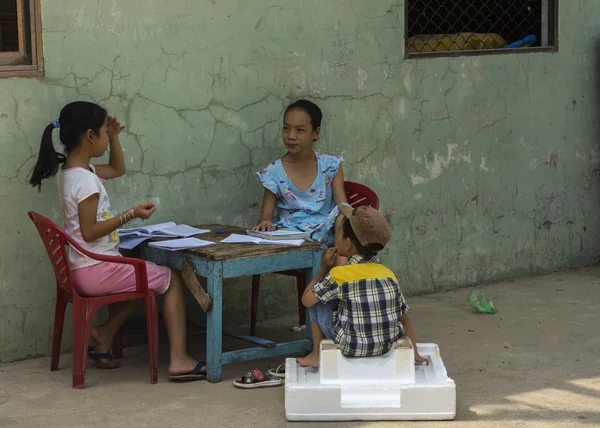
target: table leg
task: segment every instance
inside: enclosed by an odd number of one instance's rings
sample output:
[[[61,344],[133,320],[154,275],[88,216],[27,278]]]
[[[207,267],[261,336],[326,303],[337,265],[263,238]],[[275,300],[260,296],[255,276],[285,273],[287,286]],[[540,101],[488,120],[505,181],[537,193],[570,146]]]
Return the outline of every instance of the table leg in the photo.
[[[306,276],[307,286],[311,282],[314,277],[318,272],[320,268],[321,258],[321,251],[314,251],[312,259],[312,267],[306,270]],[[312,341],[312,336],[311,323],[309,309],[308,307],[306,310],[306,339]]]
[[[212,383],[219,382],[222,374],[222,295],[223,270],[222,262],[209,263],[207,282],[208,293],[211,298],[213,303],[212,310],[207,313],[207,380]]]

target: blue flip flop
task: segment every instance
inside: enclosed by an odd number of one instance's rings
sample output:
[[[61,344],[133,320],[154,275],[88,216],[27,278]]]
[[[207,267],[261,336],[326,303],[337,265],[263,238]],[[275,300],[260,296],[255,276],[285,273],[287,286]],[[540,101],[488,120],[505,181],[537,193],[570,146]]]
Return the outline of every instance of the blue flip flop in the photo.
[[[177,381],[187,381],[206,380],[206,374],[201,372],[202,368],[206,366],[206,364],[204,361],[200,361],[193,370],[189,373],[178,375],[169,375],[169,379]]]
[[[94,352],[93,348],[90,350],[88,347],[88,357],[92,359],[95,363],[98,368],[103,369],[115,369],[121,367],[121,363],[117,363],[113,366],[105,363],[101,360],[106,359],[111,361],[114,359],[110,353],[102,353]]]

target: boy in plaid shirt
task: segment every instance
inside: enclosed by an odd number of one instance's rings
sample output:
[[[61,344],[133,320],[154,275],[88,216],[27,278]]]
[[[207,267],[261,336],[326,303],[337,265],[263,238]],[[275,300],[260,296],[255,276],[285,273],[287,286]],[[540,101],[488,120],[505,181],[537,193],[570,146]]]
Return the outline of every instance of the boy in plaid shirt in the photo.
[[[410,339],[415,350],[415,359],[418,364],[430,362],[419,355],[410,322],[406,314],[408,307],[394,275],[391,271],[380,263],[376,255],[389,242],[391,235],[389,225],[383,215],[371,207],[360,207],[356,209],[344,204],[340,209],[343,216],[342,221],[337,222],[335,247],[330,249],[323,258],[319,272],[307,287],[302,298],[303,304],[310,309],[311,326],[314,347],[312,353],[306,357],[297,360],[300,365],[318,368],[319,362],[320,342],[325,338],[331,339],[340,346],[342,354],[347,357],[365,357],[381,355],[387,353],[398,339],[405,335]],[[348,263],[342,266],[335,266],[336,255],[348,258]]]

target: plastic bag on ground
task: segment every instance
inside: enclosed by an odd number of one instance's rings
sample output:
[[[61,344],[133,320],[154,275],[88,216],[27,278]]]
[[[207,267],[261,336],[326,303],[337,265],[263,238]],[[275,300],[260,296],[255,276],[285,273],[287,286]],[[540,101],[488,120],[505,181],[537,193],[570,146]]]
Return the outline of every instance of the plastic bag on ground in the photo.
[[[468,303],[473,313],[477,314],[479,313],[492,314],[496,314],[497,310],[494,305],[486,296],[483,292],[479,291],[473,291],[468,299]]]

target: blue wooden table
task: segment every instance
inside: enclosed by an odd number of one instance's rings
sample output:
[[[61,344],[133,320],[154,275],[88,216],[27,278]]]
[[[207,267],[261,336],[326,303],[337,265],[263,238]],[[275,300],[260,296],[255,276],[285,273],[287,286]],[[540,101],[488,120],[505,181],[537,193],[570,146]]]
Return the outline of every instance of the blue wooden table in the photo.
[[[219,382],[222,372],[222,365],[239,362],[283,355],[292,355],[310,350],[312,346],[310,335],[310,321],[307,315],[306,339],[292,342],[278,343],[252,336],[234,335],[236,337],[261,346],[233,351],[223,352],[222,345],[223,323],[222,315],[223,283],[224,279],[291,270],[305,270],[307,281],[311,280],[319,269],[321,256],[319,244],[306,242],[300,247],[275,245],[239,244],[222,244],[218,243],[232,233],[245,234],[245,229],[222,225],[210,224],[196,226],[202,229],[210,229],[211,233],[196,236],[201,239],[215,241],[218,245],[191,250],[179,251],[168,251],[144,245],[140,246],[140,258],[181,271],[184,257],[189,261],[199,277],[204,277],[207,281],[207,292],[213,302],[213,307],[207,314],[207,344],[206,348],[207,378],[209,382]],[[217,235],[217,230],[225,232]]]

